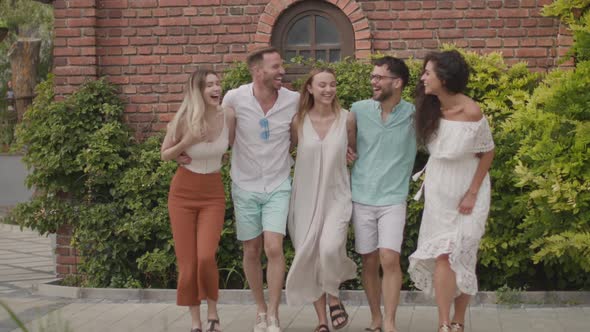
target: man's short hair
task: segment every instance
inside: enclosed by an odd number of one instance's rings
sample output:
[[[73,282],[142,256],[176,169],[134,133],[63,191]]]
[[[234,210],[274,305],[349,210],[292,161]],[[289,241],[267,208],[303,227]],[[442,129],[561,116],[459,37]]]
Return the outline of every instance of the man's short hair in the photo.
[[[272,47],[266,47],[254,51],[247,56],[246,62],[249,68],[251,68],[255,65],[261,62],[263,59],[264,54],[279,53],[279,52],[276,48]]]
[[[378,66],[382,66],[386,65],[389,72],[393,75],[397,76],[401,78],[403,83],[403,87],[407,86],[409,79],[409,69],[403,60],[401,59],[390,56],[386,56],[373,60],[373,65]]]

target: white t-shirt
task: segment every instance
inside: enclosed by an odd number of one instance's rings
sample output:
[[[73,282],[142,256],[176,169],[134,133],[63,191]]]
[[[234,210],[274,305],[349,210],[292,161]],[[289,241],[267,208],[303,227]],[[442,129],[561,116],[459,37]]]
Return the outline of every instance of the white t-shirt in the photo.
[[[296,114],[299,101],[299,93],[283,88],[279,90],[277,100],[271,109],[265,115],[253,93],[253,83],[243,85],[238,88],[228,91],[223,100],[223,107],[231,107],[235,110],[236,118],[236,131],[234,144],[232,150],[231,179],[241,189],[254,192],[271,192],[275,189],[289,177],[291,168],[293,164],[293,160],[289,152],[290,144],[290,124],[294,115]]]

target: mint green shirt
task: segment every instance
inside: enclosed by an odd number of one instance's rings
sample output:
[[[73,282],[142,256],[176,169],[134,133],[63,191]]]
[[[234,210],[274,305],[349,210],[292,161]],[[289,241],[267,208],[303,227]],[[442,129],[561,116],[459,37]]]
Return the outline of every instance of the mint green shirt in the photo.
[[[396,106],[384,123],[381,118],[381,107],[378,101],[370,99],[357,102],[352,105],[351,110],[356,115],[357,131],[357,158],[352,169],[351,182],[353,202],[369,205],[377,206],[396,205],[405,202],[409,191],[409,182],[417,151],[413,118],[415,111],[414,105],[403,100]]]

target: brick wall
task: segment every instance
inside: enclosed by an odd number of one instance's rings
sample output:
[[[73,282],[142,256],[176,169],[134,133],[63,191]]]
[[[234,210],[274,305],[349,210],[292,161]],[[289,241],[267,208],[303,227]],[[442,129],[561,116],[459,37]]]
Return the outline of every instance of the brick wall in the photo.
[[[106,76],[119,87],[127,104],[127,121],[139,130],[159,130],[170,120],[182,97],[183,86],[190,72],[198,66],[205,66],[221,71],[234,60],[243,60],[250,49],[269,43],[275,19],[295,0],[55,0],[55,58],[56,92],[61,95],[70,93],[88,77]],[[482,52],[501,52],[510,64],[524,59],[534,70],[545,70],[555,66],[571,44],[571,38],[555,19],[540,17],[540,8],[551,0],[460,1],[405,1],[329,0],[343,11],[351,19],[355,32],[356,57],[365,59],[372,51],[389,52],[403,58],[412,56],[420,58],[443,43],[454,43],[460,46]]]
[[[126,120],[141,133],[162,129],[179,106],[184,86],[189,74],[199,65],[221,71],[235,60],[243,60],[249,50],[269,44],[274,22],[295,0],[55,0],[55,43],[54,54],[56,93],[61,96],[71,93],[86,79],[104,76],[120,87],[121,94],[127,103]],[[480,52],[501,52],[509,64],[525,60],[533,70],[547,70],[557,65],[573,42],[571,36],[556,19],[541,17],[540,8],[552,0],[525,0],[419,1],[325,0],[338,7],[349,17],[355,33],[355,55],[359,58],[366,58],[373,52],[391,53],[402,58],[419,57],[445,43],[451,43]],[[57,273],[71,273],[75,260],[73,248],[58,248],[58,262],[62,267]],[[64,237],[70,229],[64,229]]]

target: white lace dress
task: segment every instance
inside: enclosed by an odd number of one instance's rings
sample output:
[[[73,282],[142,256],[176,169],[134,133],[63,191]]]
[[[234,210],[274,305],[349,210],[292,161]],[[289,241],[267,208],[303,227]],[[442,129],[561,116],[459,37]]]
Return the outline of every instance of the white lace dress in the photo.
[[[495,147],[487,120],[483,118],[476,122],[464,122],[441,119],[436,135],[427,146],[430,154],[425,170],[425,177],[423,185],[425,200],[424,210],[420,227],[417,250],[409,257],[410,264],[409,274],[416,287],[434,297],[433,278],[436,257],[448,253],[451,267],[456,274],[457,294],[463,293],[474,295],[478,289],[475,271],[478,247],[485,230],[485,225],[489,210],[491,192],[489,174],[484,179],[478,193],[476,203],[470,215],[459,214],[458,205],[470,186],[480,160],[475,153],[490,151]],[[418,200],[423,188],[414,198]],[[421,172],[413,176],[415,180],[420,176]]]

